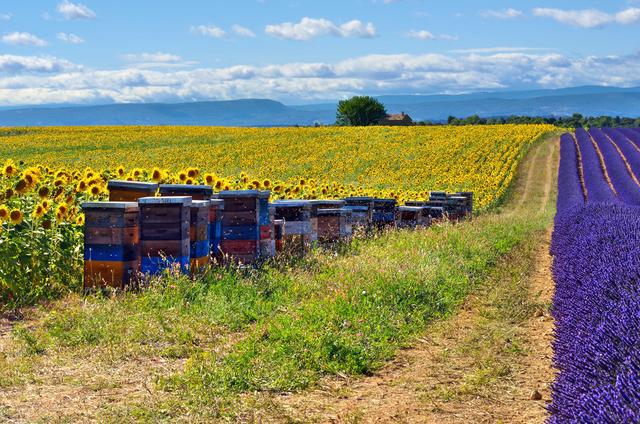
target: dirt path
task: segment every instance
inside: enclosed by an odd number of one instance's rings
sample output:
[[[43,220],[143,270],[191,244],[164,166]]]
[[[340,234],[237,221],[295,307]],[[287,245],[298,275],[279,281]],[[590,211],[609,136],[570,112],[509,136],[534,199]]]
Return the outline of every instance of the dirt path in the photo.
[[[553,321],[548,312],[554,289],[549,251],[551,232],[551,228],[526,252],[516,252],[506,260],[523,262],[520,267],[506,266],[507,271],[497,273],[485,288],[469,298],[455,318],[434,325],[413,348],[402,351],[393,362],[371,377],[351,379],[339,378],[325,380],[317,390],[273,399],[275,414],[264,420],[277,422],[394,423],[471,423],[488,422],[527,423],[544,422],[546,415],[545,405],[550,398],[550,384],[553,380],[554,372],[551,364],[552,350]],[[515,209],[528,208],[541,211],[549,207],[552,188],[557,176],[558,144],[555,140],[536,146],[520,175],[525,174],[516,187]],[[502,319],[487,319],[511,307],[516,311]],[[526,303],[527,307],[517,306],[519,302]],[[533,399],[539,393],[542,399]]]

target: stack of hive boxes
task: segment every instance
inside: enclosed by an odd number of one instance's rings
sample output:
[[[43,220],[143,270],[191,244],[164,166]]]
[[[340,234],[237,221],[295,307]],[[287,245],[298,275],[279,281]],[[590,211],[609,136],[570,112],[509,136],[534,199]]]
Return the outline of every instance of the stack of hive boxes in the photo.
[[[162,196],[190,196],[194,202],[192,204],[192,208],[197,207],[197,211],[191,211],[191,264],[193,269],[203,266],[210,258],[215,256],[218,251],[221,229],[221,215],[220,211],[224,201],[218,200],[211,200],[213,193],[213,187],[206,185],[170,184],[163,184],[159,186],[159,194]],[[194,213],[202,215],[206,213],[200,210],[202,201],[206,201],[209,206],[208,221],[206,223],[207,240],[204,239],[202,232],[204,230],[205,224],[200,222],[198,230],[194,229]],[[203,255],[202,250],[206,242],[207,241],[209,252]],[[194,230],[199,232],[198,240],[194,239]],[[196,242],[200,244],[195,245]]]
[[[397,208],[395,221],[398,228],[402,228],[415,229],[415,228],[429,226],[431,222],[428,212],[428,209],[422,206],[401,206]]]
[[[313,245],[313,230],[311,221],[312,209],[311,202],[307,200],[278,200],[271,205],[274,211],[275,220],[284,220],[284,249],[286,253],[292,256],[302,257],[310,251]]]
[[[319,244],[332,244],[342,240],[347,241],[351,236],[351,224],[349,221],[349,213],[351,212],[344,208],[346,202],[343,200],[315,200],[311,202],[316,211],[317,217],[317,233]]]
[[[195,271],[208,265],[210,258],[210,200],[192,200],[190,211],[190,262],[191,270]]]
[[[103,287],[123,288],[133,280],[139,268],[140,255],[139,250],[139,211],[138,204],[134,202],[86,202],[81,205],[85,215],[84,266],[84,289]]]
[[[473,193],[471,192],[457,192],[459,193],[454,193],[454,196],[459,196],[464,198],[464,201],[461,202],[463,211],[464,217],[469,218],[473,217],[472,216],[473,210]]]
[[[160,273],[163,269],[177,267],[186,272],[190,265],[190,218],[192,199],[187,196],[171,196],[169,197],[146,197],[138,200],[140,211],[141,245],[141,273],[154,275]]]
[[[109,180],[107,186],[109,193],[109,201],[136,201],[140,198],[154,196],[158,189],[158,184],[154,183],[116,180]]]
[[[362,231],[367,232],[370,228],[373,221],[374,199],[373,197],[349,197],[345,199],[346,204],[344,208],[351,211],[352,216],[351,221],[353,227],[353,231]]]
[[[378,198],[374,199],[373,214],[373,224],[379,229],[393,227],[395,224],[395,211],[397,203],[396,199],[381,199]]]
[[[224,213],[222,219],[222,238],[220,244],[220,249],[222,253],[232,260],[247,264],[254,263],[262,258],[260,246],[261,236],[271,237],[267,229],[261,234],[261,223],[265,223],[265,227],[268,226],[269,215],[268,200],[271,192],[255,190],[240,190],[238,191],[222,191],[216,196],[224,201]]]

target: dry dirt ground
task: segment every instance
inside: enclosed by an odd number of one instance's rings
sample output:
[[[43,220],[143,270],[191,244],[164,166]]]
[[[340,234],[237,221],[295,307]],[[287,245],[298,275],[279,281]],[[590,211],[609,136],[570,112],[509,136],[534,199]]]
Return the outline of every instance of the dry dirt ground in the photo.
[[[554,325],[548,310],[554,291],[549,250],[551,231],[551,227],[536,245],[531,267],[524,275],[516,276],[517,283],[527,291],[528,301],[537,306],[522,322],[507,325],[506,341],[510,342],[508,332],[524,342],[520,354],[495,363],[484,363],[493,359],[468,353],[482,343],[482,337],[489,338],[495,333],[485,327],[493,325],[486,317],[496,305],[490,300],[492,288],[487,288],[470,297],[453,319],[436,325],[412,348],[401,352],[394,361],[373,376],[354,379],[345,376],[326,380],[314,391],[271,399],[276,414],[264,417],[258,414],[255,419],[260,421],[358,423],[543,423],[547,416],[545,407],[550,398],[550,386],[554,376],[551,345]],[[526,175],[516,189],[515,209],[538,208],[542,211],[549,206],[557,175],[558,141],[553,139],[537,146],[529,153],[528,168],[520,170]],[[497,275],[495,284],[511,284],[512,275]],[[490,368],[484,376],[482,368]],[[508,260],[519,260],[517,255]]]

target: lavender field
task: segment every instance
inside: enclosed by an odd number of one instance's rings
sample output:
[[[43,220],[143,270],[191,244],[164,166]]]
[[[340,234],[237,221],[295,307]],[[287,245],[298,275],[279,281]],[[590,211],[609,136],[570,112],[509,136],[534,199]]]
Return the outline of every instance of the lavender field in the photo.
[[[578,129],[575,134],[564,134],[561,139],[561,156],[559,174],[557,212],[551,250],[554,259],[553,272],[556,283],[553,312],[556,323],[556,337],[554,345],[554,364],[559,372],[555,383],[550,407],[552,423],[577,422],[640,422],[640,129],[597,129]]]

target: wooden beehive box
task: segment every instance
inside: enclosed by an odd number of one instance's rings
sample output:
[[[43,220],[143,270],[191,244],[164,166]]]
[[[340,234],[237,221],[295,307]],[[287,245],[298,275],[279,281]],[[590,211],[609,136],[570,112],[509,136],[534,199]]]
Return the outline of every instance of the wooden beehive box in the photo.
[[[220,251],[230,259],[246,264],[254,263],[262,258],[260,244],[263,235],[266,239],[271,237],[271,232],[269,219],[268,200],[271,192],[256,190],[238,190],[236,191],[223,191],[217,194],[217,198],[224,200],[224,213],[222,219],[222,235],[220,245]]]
[[[81,206],[85,215],[84,240],[84,289],[108,287],[121,289],[133,281],[138,270],[140,261],[139,228],[139,209],[136,202],[85,202]]]
[[[168,197],[148,197],[139,199],[141,236],[141,271],[145,274],[157,274],[170,267],[178,267],[185,272],[189,269],[191,254],[190,248],[191,222],[191,209],[192,199],[188,196],[170,196]]]
[[[300,257],[306,255],[311,249],[313,245],[314,237],[317,241],[317,234],[313,237],[313,228],[311,220],[312,208],[311,202],[307,200],[280,200],[275,202],[271,206],[274,211],[274,218],[277,220],[284,220],[284,227],[285,231],[284,240],[284,246],[285,252],[291,255]]]
[[[374,201],[373,218],[373,222],[376,227],[381,228],[393,227],[395,224],[395,211],[397,204],[397,199],[385,199],[375,198]]]

